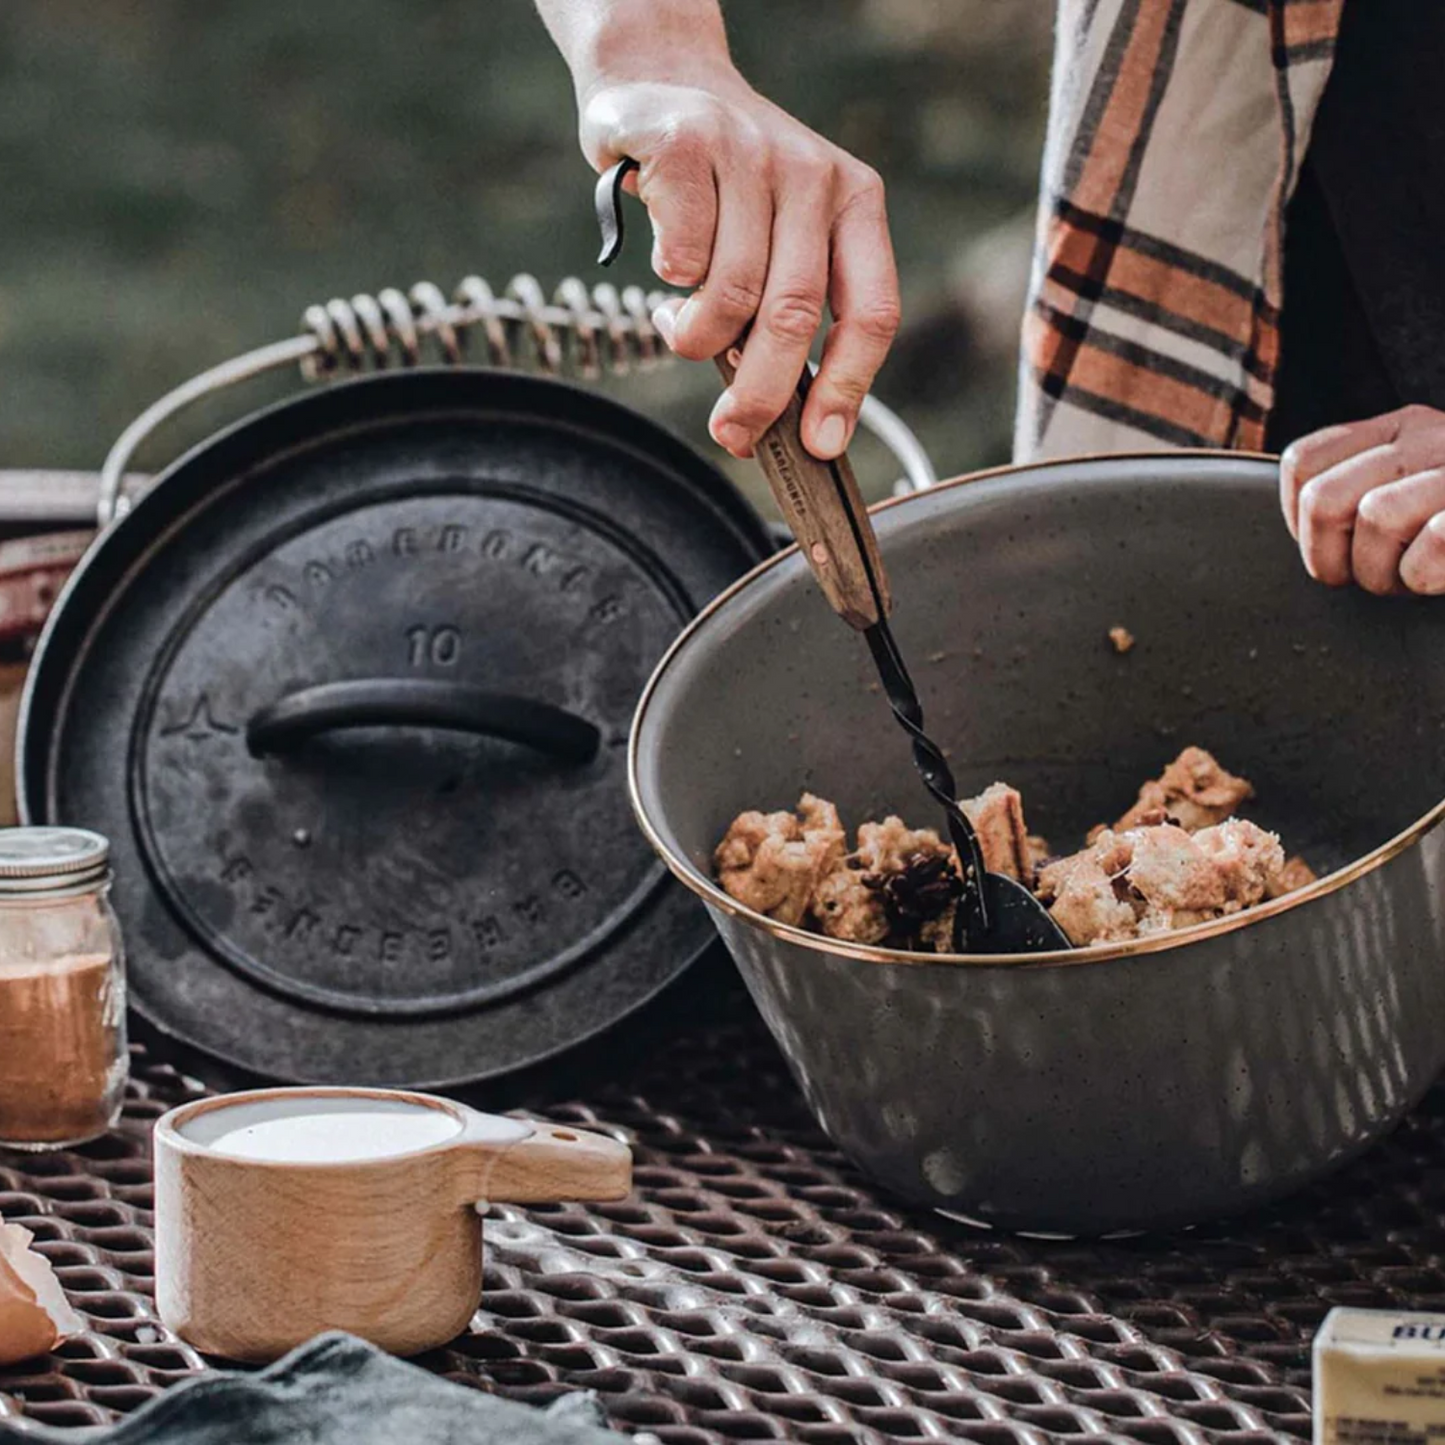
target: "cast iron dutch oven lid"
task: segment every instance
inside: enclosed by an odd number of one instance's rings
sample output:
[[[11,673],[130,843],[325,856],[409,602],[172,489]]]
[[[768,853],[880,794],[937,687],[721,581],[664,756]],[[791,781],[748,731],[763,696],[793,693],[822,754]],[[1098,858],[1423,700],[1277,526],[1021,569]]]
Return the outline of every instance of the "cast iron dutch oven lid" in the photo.
[[[489,371],[426,370],[355,380],[256,415],[180,459],[103,539],[70,580],[39,646],[22,719],[20,790],[25,817],[92,828],[110,838],[134,1009],[161,1033],[249,1071],[290,1080],[444,1085],[488,1078],[529,1065],[618,1021],[687,967],[712,938],[709,920],[666,875],[632,820],[623,776],[629,718],[652,667],[687,619],[770,548],[765,528],[720,474],[688,448],[628,409],[560,383]]]

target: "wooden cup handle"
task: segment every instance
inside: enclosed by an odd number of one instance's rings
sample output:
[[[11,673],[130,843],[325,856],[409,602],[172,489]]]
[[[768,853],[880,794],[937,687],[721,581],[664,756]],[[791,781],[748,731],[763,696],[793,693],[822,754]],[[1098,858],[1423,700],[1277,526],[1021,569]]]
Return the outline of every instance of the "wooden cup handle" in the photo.
[[[812,377],[806,368],[795,394],[778,420],[764,433],[757,446],[756,457],[785,520],[830,606],[854,628],[862,631],[885,619],[891,610],[891,593],[871,521],[845,453],[832,463],[816,459],[802,443],[801,417]],[[739,358],[736,346],[715,359],[726,384],[731,385]]]
[[[457,1153],[461,1166],[461,1189],[465,1203],[534,1203],[618,1200],[631,1192],[632,1154],[626,1145],[599,1134],[562,1125],[537,1123],[525,1137],[505,1142],[484,1138],[469,1141],[464,1131]]]

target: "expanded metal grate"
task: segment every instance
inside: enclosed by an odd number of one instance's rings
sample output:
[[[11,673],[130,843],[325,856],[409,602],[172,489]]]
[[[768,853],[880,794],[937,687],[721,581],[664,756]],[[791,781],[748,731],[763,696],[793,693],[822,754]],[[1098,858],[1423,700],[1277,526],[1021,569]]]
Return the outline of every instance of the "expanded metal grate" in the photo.
[[[537,1097],[551,1117],[620,1132],[636,1145],[636,1194],[623,1204],[492,1209],[485,1300],[469,1334],[420,1362],[454,1380],[536,1403],[577,1388],[596,1390],[616,1427],[675,1445],[785,1439],[820,1445],[955,1439],[1010,1445],[1079,1434],[1151,1445],[1212,1441],[1240,1444],[1309,1436],[1308,1341],[1331,1304],[1445,1309],[1445,1091],[1437,1091],[1387,1145],[1287,1207],[1234,1224],[1160,1239],[1094,1244],[1035,1241],[985,1234],[880,1197],[819,1135],[761,1025],[744,1006],[728,1008],[575,1103]],[[0,1154],[0,1216],[31,1228],[90,1329],[47,1361],[0,1371],[0,1412],[65,1426],[104,1423],[207,1365],[159,1324],[153,1311],[149,1125],[163,1110],[203,1090],[139,1050],[123,1128],[114,1136],[76,1152],[45,1156]]]

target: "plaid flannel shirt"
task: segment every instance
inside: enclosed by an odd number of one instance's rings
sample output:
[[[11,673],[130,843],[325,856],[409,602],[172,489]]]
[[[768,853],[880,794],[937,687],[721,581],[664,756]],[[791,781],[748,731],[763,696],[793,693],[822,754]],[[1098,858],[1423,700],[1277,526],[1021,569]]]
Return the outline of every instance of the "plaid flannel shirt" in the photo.
[[[1035,254],[1024,326],[1015,446],[1016,459],[1173,446],[1261,448],[1272,403],[1279,347],[1283,218],[1332,60],[1343,0],[1061,0]]]

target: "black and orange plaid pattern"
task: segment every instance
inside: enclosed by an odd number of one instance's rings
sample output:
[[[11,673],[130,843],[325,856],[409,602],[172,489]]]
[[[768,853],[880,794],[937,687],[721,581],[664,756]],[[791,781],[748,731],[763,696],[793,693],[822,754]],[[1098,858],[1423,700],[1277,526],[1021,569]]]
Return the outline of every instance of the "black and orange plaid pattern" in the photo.
[[[1024,323],[1016,459],[1159,446],[1262,447],[1278,360],[1283,217],[1333,56],[1343,0],[1061,0],[1032,282]]]

